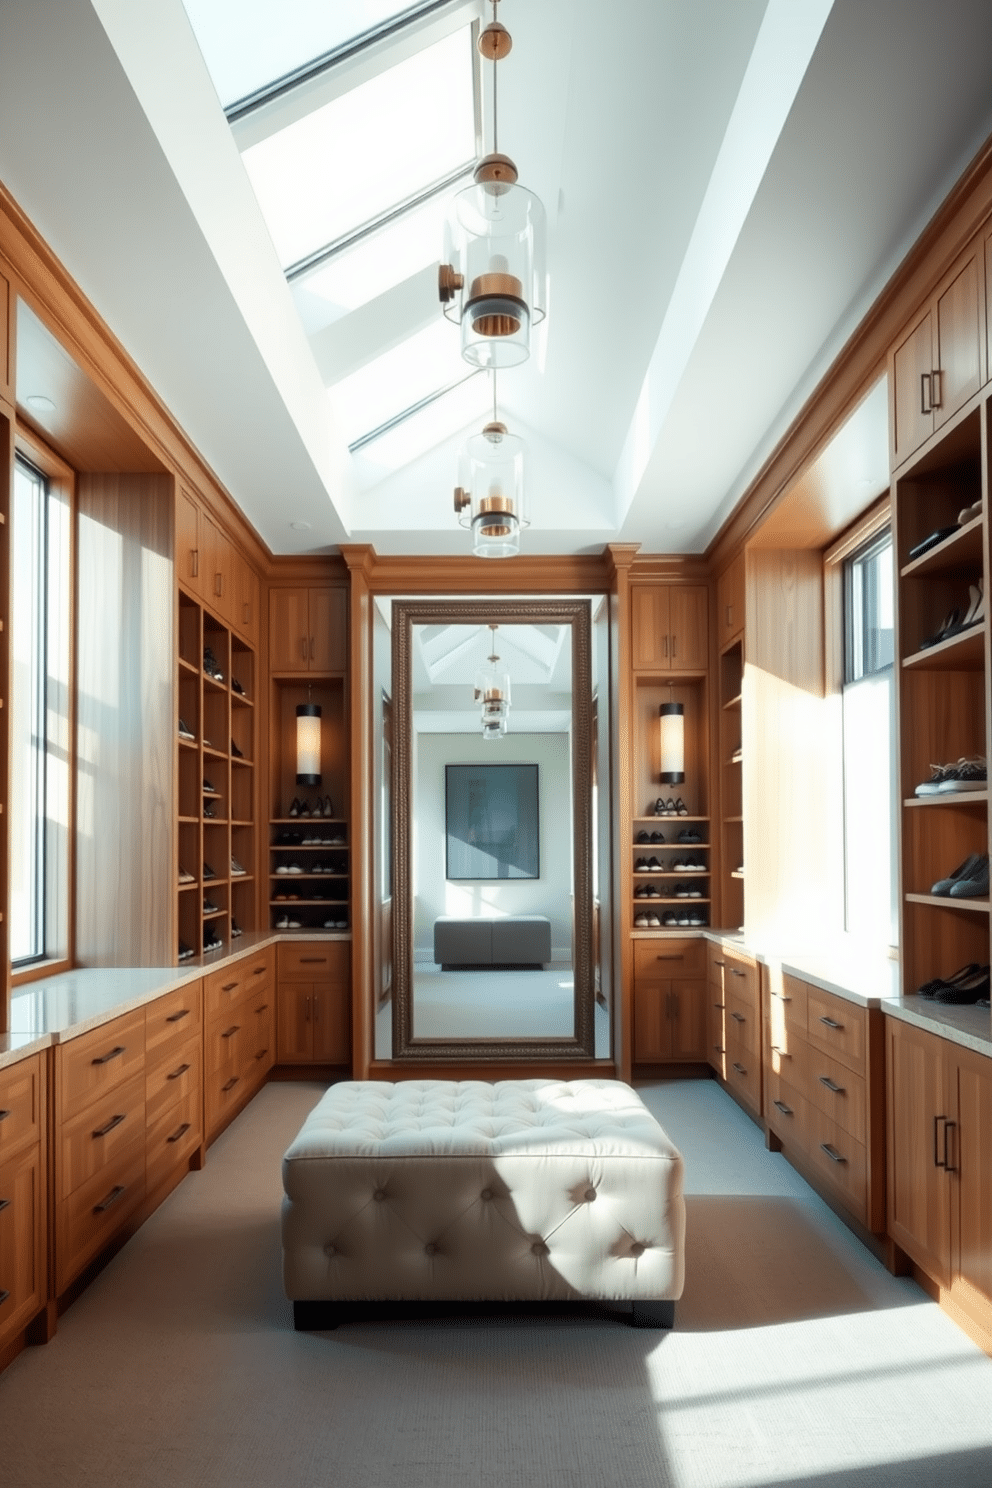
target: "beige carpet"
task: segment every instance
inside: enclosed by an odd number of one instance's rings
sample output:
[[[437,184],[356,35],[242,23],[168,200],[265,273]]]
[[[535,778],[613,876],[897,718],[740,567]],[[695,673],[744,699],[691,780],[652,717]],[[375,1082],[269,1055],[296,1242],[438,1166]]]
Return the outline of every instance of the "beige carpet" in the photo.
[[[765,1152],[760,1134],[712,1082],[679,1082],[642,1092],[686,1155],[689,1192],[687,1286],[672,1335],[633,1330],[607,1316],[464,1318],[355,1324],[326,1335],[295,1335],[281,1289],[278,1221],[280,1155],[320,1091],[314,1085],[269,1085],[210,1152],[207,1168],[190,1177],[65,1316],[51,1345],[26,1351],[0,1379],[0,1485],[4,1488],[180,1488],[318,1488],[608,1488],[713,1488],[810,1483],[818,1487],[987,1488],[992,1481],[992,1364],[910,1282],[891,1278],[778,1157]]]

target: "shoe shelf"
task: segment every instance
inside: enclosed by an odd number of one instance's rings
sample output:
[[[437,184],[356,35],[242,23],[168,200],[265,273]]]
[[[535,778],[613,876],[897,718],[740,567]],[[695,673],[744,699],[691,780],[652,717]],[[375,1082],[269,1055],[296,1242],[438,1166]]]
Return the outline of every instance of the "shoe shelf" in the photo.
[[[178,598],[177,693],[177,860],[179,868],[195,875],[191,882],[177,884],[177,929],[179,961],[226,945],[257,924],[256,891],[255,716],[252,699],[255,690],[256,662],[253,650],[180,589]],[[236,858],[247,870],[242,874],[230,874],[230,863]],[[191,740],[178,732],[178,719],[193,736]],[[213,877],[204,873],[206,865],[213,869]]]
[[[719,658],[720,709],[717,721],[720,768],[720,811],[719,832],[721,872],[719,882],[720,917],[722,924],[741,926],[744,921],[744,875],[740,866],[743,861],[743,710],[744,636],[738,635],[722,648]]]
[[[904,799],[903,806],[908,809],[947,807],[972,807],[987,811],[989,797],[987,790],[939,794],[921,797],[914,796]]]
[[[900,572],[900,578],[932,579],[937,577],[964,578],[982,571],[982,551],[984,520],[981,514],[969,522],[939,544],[905,565]]]
[[[992,903],[989,898],[954,898],[943,895],[938,896],[929,894],[907,893],[903,896],[907,903],[932,906],[945,909],[989,913]]]
[[[902,666],[903,670],[928,671],[983,671],[985,663],[985,624],[980,624],[974,628],[924,649],[903,657]]]

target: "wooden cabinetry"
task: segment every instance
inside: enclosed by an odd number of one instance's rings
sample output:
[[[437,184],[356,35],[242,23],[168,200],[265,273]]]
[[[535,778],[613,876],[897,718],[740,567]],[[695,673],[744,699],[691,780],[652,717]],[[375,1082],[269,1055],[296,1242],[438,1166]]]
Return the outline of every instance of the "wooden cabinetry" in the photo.
[[[256,655],[241,635],[223,626],[187,594],[180,590],[178,608],[177,665],[177,917],[179,958],[227,945],[256,924],[256,698]]]
[[[635,1064],[678,1062],[705,1062],[707,1055],[707,1021],[705,969],[705,943],[701,940],[666,939],[659,941],[637,941],[635,948],[633,1059]]]
[[[211,1142],[257,1092],[275,1059],[275,949],[271,947],[244,957],[206,976],[203,982],[204,1016],[204,1123],[207,1142]]]
[[[745,558],[742,551],[720,575],[717,582],[717,640],[721,651],[726,643],[743,632],[745,625]]]
[[[719,697],[718,744],[720,764],[720,840],[721,844],[720,923],[731,929],[743,929],[745,920],[745,881],[743,809],[743,707],[744,635],[740,634],[723,644],[719,659]],[[737,605],[743,617],[743,558],[740,562],[741,598],[727,602],[731,612]]]
[[[351,1066],[350,948],[346,943],[323,941],[278,946],[278,1059],[280,1063],[308,1063]]]
[[[891,402],[891,458],[893,467],[899,466],[979,390],[987,375],[984,244],[976,240],[945,277],[927,304],[896,345],[890,357]]]
[[[950,1299],[989,1339],[992,1333],[992,1060],[891,1017],[886,1019],[888,1078],[888,1228],[891,1238],[948,1294]]]
[[[203,1133],[203,1047],[202,982],[195,981],[150,1003],[145,1010],[145,1050],[146,1195],[154,1205],[178,1183],[192,1164],[198,1166],[202,1155]]]
[[[7,1350],[18,1342],[28,1324],[44,1308],[47,1289],[46,1245],[47,1184],[46,1177],[45,1065],[41,1055],[32,1055],[0,1071],[0,1363]]]
[[[761,1070],[761,1010],[759,976],[756,962],[742,952],[711,942],[708,946],[707,997],[707,1059],[731,1092],[754,1115],[760,1118],[762,1093]]]
[[[705,586],[633,584],[631,588],[633,665],[635,670],[683,672],[706,672],[708,656],[708,593]]]
[[[325,673],[340,673],[345,671],[347,663],[347,592],[343,586],[272,588],[269,594],[269,667],[272,674]]]

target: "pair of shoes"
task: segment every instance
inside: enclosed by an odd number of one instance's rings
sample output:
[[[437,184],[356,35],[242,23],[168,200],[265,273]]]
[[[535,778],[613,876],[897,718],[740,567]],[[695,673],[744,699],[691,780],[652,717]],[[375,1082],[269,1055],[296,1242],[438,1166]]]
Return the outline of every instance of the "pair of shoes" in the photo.
[[[917,785],[914,794],[919,797],[948,794],[984,789],[987,784],[987,762],[985,756],[978,755],[973,757],[962,757],[954,764],[930,766],[931,780]]]
[[[178,955],[177,959],[181,962],[192,958],[195,954],[194,949],[180,939],[178,945]]]
[[[634,898],[650,898],[657,899],[663,896],[657,885],[653,884],[640,884],[635,887],[634,894]]]
[[[217,814],[213,805],[206,801],[203,807],[203,817],[206,819],[217,819]]]
[[[663,866],[655,855],[649,859],[641,858],[636,860],[634,867],[634,872],[659,872],[664,871]]]
[[[223,948],[223,942],[218,935],[214,927],[208,927],[205,933],[203,949],[205,953]]]
[[[681,844],[702,844],[702,839],[700,833],[694,830],[684,829],[678,833],[677,842]]]
[[[181,738],[191,741],[195,741],[195,736],[183,719],[179,717],[178,724],[178,733]]]
[[[933,647],[983,622],[985,618],[985,608],[983,586],[983,580],[979,579],[977,583],[969,585],[969,604],[963,609],[957,607],[947,615],[938,630],[920,642],[919,650]]]
[[[231,752],[232,758],[241,759],[246,758],[232,737],[231,742]]]
[[[974,504],[961,511],[958,515],[958,525],[962,527],[967,525],[982,514],[983,507],[982,500],[979,498]]]
[[[275,845],[301,845],[303,840],[300,833],[288,832],[283,831],[277,834],[275,841]]]
[[[926,982],[917,988],[917,995],[928,998],[932,998],[935,992],[943,988],[955,986],[958,982],[966,982],[982,969],[978,963],[973,962],[966,964],[946,978],[934,978]]]
[[[958,526],[956,525],[946,526],[936,530],[910,550],[908,556],[909,560],[915,559],[939,544],[947,538],[958,531]]]
[[[232,915],[231,924],[231,937],[236,938],[242,935],[243,933],[242,929],[238,926],[236,921]]]
[[[655,815],[660,816],[687,815],[688,809],[681,797],[674,799],[670,798],[666,799],[659,797],[656,802],[655,809]]]
[[[987,854],[972,853],[947,877],[936,882],[932,887],[930,893],[936,896],[958,898],[973,898],[986,896],[989,892],[989,859]]]
[[[698,886],[681,883],[676,885],[673,891],[673,897],[680,898],[699,898],[703,897],[701,888],[697,887]]]
[[[246,693],[244,688],[237,678],[232,678],[231,686],[233,692],[240,696],[245,697]]]
[[[346,930],[348,924],[347,919],[337,919],[335,920],[329,919],[324,922],[324,928]]]
[[[297,863],[289,863],[287,864],[280,864],[275,871],[277,875],[294,874],[302,874],[303,870],[301,865]]]
[[[246,869],[239,863],[237,859],[232,856],[231,861],[231,872],[232,876],[242,876],[246,874]]]
[[[310,813],[308,805],[304,802],[294,797],[287,813],[287,817],[309,817]]]
[[[224,682],[224,675],[214,654],[210,647],[205,647],[203,655],[203,669],[206,675],[218,682]]]
[[[219,793],[213,785],[204,777],[202,788],[204,795],[218,795]]]
[[[701,860],[690,858],[685,858],[673,862],[671,866],[672,871],[679,872],[703,873],[707,871],[705,865]]]
[[[202,877],[204,881],[215,879],[217,875],[210,865],[204,862]]]
[[[209,899],[205,898],[203,902],[203,914],[213,914],[219,912],[219,907]]]
[[[180,864],[179,869],[179,884],[187,884],[195,882],[195,876],[183,867]]]
[[[660,928],[661,922],[659,918],[656,914],[643,912],[635,916],[634,922],[635,928]]]
[[[980,967],[969,977],[945,984],[938,988],[930,995],[935,1003],[947,1005],[969,1005],[988,995],[990,990],[990,967],[986,965]]]
[[[277,922],[275,928],[283,930],[301,928],[301,922],[291,918],[287,915],[283,915]]]

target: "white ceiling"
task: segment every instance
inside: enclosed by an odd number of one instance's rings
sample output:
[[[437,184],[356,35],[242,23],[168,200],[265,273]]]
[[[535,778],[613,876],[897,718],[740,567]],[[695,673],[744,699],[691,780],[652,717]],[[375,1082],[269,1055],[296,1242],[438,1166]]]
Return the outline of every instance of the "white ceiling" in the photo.
[[[500,378],[501,411],[530,444],[528,552],[596,551],[608,540],[638,541],[650,552],[702,550],[934,210],[992,128],[992,4],[979,0],[629,0],[609,8],[584,0],[502,0],[500,17],[515,39],[500,76],[501,142],[548,210],[551,301],[544,354]],[[310,337],[300,318],[180,0],[37,0],[0,6],[0,178],[75,277],[274,552],[320,551],[344,541],[372,541],[382,553],[464,553],[467,540],[450,507],[460,433],[390,471],[385,448],[349,456],[325,387],[384,347],[441,317],[429,270]]]

